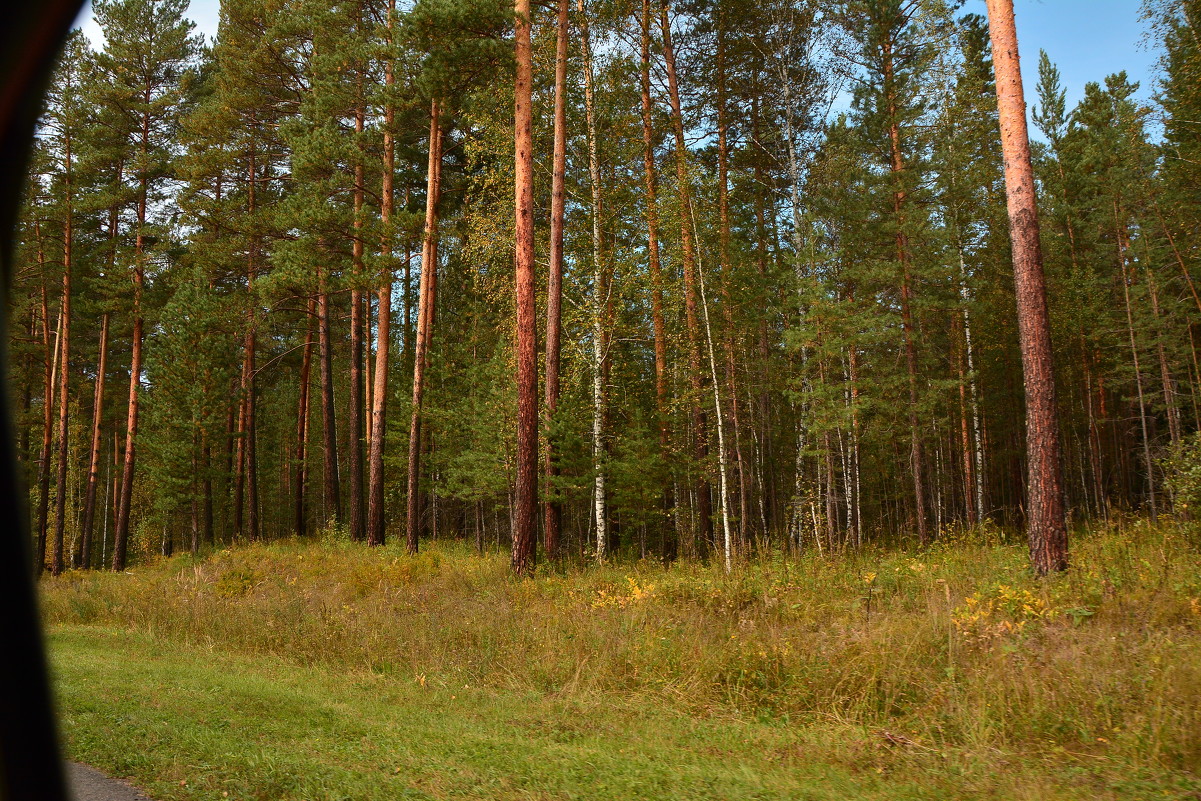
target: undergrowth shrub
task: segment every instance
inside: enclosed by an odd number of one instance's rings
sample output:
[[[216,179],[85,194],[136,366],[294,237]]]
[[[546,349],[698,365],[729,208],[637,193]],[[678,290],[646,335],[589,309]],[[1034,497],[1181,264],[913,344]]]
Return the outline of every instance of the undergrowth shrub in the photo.
[[[623,693],[699,714],[736,712],[783,720],[836,720],[903,731],[916,742],[989,748],[1041,748],[1048,743],[1083,753],[1120,753],[1125,759],[1184,767],[1201,765],[1201,563],[1183,528],[1127,521],[1074,536],[1071,571],[1040,581],[1027,568],[1025,547],[987,530],[917,552],[871,550],[845,556],[765,557],[724,575],[718,565],[615,563],[521,579],[512,577],[504,556],[477,557],[466,546],[438,542],[415,557],[404,554],[401,542],[372,550],[332,533],[314,541],[257,544],[219,551],[199,560],[181,555],[121,574],[71,572],[42,584],[46,622],[131,628],[187,642],[454,686],[466,685],[572,696]]]

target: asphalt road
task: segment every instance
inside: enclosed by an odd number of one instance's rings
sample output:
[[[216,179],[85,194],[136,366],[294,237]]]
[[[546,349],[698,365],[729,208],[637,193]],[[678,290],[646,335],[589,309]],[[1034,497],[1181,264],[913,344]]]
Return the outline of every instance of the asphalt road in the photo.
[[[111,778],[90,766],[68,762],[66,766],[67,779],[75,801],[151,801],[146,795],[126,783]]]

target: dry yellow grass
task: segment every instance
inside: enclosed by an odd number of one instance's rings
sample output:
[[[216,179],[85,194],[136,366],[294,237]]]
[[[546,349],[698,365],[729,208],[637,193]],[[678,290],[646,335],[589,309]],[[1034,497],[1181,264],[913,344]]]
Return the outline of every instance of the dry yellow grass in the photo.
[[[1189,530],[1177,525],[1130,522],[1075,534],[1072,568],[1066,575],[1038,581],[1027,569],[1023,546],[999,543],[994,531],[960,535],[919,553],[884,552],[768,559],[743,565],[727,577],[714,565],[623,563],[555,571],[543,567],[535,579],[513,579],[503,556],[478,557],[454,545],[433,546],[414,559],[393,546],[375,550],[334,539],[241,546],[194,561],[187,555],[137,568],[130,574],[71,573],[43,584],[43,612],[48,624],[116,626],[202,647],[282,657],[295,662],[409,678],[434,687],[474,687],[582,699],[612,694],[693,714],[733,714],[806,725],[842,723],[882,730],[917,749],[952,749],[1095,760],[1113,770],[1169,772],[1194,787],[1201,760],[1201,560]]]

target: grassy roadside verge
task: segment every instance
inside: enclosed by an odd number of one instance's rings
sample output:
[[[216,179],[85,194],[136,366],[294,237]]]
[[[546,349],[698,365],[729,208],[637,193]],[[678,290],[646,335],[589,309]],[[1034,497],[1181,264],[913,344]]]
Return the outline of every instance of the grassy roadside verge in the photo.
[[[1183,530],[1136,524],[1077,537],[1072,572],[1043,582],[1027,574],[1022,546],[964,540],[919,553],[870,552],[852,557],[768,561],[745,566],[728,578],[709,566],[619,564],[513,580],[501,560],[441,547],[413,559],[391,548],[370,550],[342,542],[282,542],[156,562],[124,575],[70,574],[42,584],[71,754],[140,783],[165,799],[516,798],[939,798],[1118,799],[1201,798],[1201,559]]]
[[[871,758],[856,769],[806,758],[809,753],[828,753],[830,732],[803,731],[732,719],[703,719],[598,698],[588,702],[467,688],[442,688],[367,674],[350,675],[292,665],[269,657],[240,657],[179,645],[140,634],[92,628],[63,628],[51,636],[67,739],[72,756],[134,780],[161,799],[232,798],[244,799],[551,798],[631,799],[640,798],[935,798],[936,794],[885,782]],[[833,738],[846,744],[846,731]]]
[[[626,698],[573,698],[434,686],[366,673],[349,674],[291,664],[279,658],[238,656],[162,640],[149,635],[89,627],[60,627],[51,634],[52,654],[70,756],[131,780],[162,801],[227,798],[272,801],[352,799],[815,799],[1085,798],[1192,797],[1187,779],[1153,774],[1102,777],[1088,761],[1061,752],[1044,756],[935,751],[918,745],[890,744],[876,732],[848,725],[798,727],[728,716],[701,718]]]

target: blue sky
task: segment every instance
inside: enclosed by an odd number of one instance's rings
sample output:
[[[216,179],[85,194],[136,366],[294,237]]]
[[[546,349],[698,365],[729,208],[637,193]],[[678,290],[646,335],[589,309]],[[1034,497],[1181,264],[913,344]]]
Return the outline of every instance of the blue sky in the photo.
[[[1069,108],[1082,98],[1085,84],[1091,81],[1101,82],[1108,74],[1126,70],[1131,80],[1141,82],[1139,97],[1147,102],[1155,89],[1154,74],[1158,53],[1144,44],[1147,27],[1140,19],[1140,0],[1015,0],[1015,11],[1027,103],[1034,103],[1039,49],[1045,50],[1061,71]],[[968,0],[962,11],[986,15],[984,0]]]
[[[1039,50],[1044,48],[1061,69],[1070,107],[1082,97],[1085,84],[1090,81],[1100,81],[1108,74],[1125,69],[1132,79],[1142,83],[1140,97],[1149,99],[1153,90],[1155,53],[1144,46],[1145,26],[1139,18],[1140,0],[1015,0],[1020,49],[1028,102],[1033,103]],[[197,24],[198,30],[211,37],[217,30],[219,0],[192,0],[189,15]],[[92,17],[89,3],[80,15],[79,22],[94,43],[100,42],[99,31]],[[985,14],[985,0],[968,0],[963,11]]]

